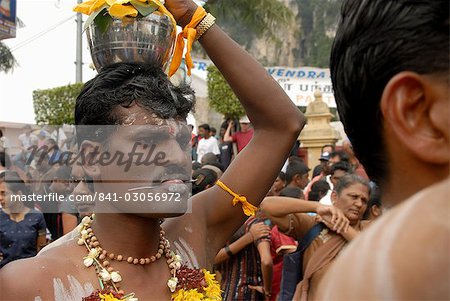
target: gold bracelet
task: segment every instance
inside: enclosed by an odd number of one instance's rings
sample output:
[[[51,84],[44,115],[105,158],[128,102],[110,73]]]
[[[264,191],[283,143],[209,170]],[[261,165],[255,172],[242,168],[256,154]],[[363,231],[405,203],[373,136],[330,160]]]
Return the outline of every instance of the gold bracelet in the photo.
[[[195,39],[197,40],[208,30],[212,27],[215,23],[216,18],[212,15],[209,12],[198,25],[197,24],[196,31],[197,31]]]

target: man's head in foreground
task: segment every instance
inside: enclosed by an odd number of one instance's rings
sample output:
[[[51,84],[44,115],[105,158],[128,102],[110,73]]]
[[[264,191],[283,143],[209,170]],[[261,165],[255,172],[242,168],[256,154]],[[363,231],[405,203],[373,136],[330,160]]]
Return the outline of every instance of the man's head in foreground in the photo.
[[[344,3],[340,22],[332,50],[330,66],[337,105],[341,120],[352,143],[356,154],[364,166],[370,178],[381,185],[384,194],[389,195],[388,201],[394,204],[426,187],[449,176],[450,135],[449,112],[449,0],[418,1],[402,0],[391,1],[349,0]]]
[[[163,214],[182,213],[183,202],[188,194],[186,183],[190,181],[191,163],[190,143],[191,135],[186,122],[187,115],[194,105],[193,91],[184,86],[177,87],[172,84],[160,68],[136,64],[117,64],[105,68],[93,79],[85,85],[76,102],[75,119],[80,150],[86,158],[83,167],[87,175],[93,178],[96,191],[119,201],[114,203],[110,200],[104,200],[103,204],[109,203],[109,208],[119,212],[142,213],[156,212]],[[88,163],[90,159],[97,161]]]

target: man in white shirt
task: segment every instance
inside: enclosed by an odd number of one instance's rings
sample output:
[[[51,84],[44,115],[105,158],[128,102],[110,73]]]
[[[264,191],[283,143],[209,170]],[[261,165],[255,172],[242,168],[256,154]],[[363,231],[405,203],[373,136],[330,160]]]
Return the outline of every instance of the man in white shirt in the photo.
[[[210,128],[208,124],[203,124],[198,127],[198,133],[201,138],[198,143],[197,150],[197,162],[201,162],[202,157],[207,153],[211,152],[215,155],[219,155],[220,151],[218,146],[218,142],[216,138],[212,136],[211,137]]]
[[[22,151],[26,151],[29,147],[33,145],[37,145],[37,143],[38,139],[36,135],[32,133],[32,129],[30,125],[26,125],[23,130],[24,130],[24,133],[23,133],[18,136],[18,139],[21,143],[20,148],[21,146]]]

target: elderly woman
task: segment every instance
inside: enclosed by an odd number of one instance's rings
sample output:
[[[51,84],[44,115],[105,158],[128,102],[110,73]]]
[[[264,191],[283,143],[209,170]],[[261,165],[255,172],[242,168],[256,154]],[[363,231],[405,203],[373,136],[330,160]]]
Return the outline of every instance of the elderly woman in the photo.
[[[43,214],[33,209],[26,207],[23,202],[15,199],[26,195],[28,190],[23,181],[16,172],[10,171],[2,171],[0,174],[0,202],[2,206],[0,210],[0,268],[12,261],[35,256],[40,249],[46,242],[46,226]]]
[[[277,224],[280,230],[297,239],[301,239],[317,222],[323,222],[326,226],[305,250],[303,260],[303,280],[298,284],[293,300],[313,300],[320,280],[326,272],[331,263],[348,241],[352,239],[363,229],[367,222],[361,222],[363,215],[366,210],[370,192],[370,185],[365,179],[353,174],[342,177],[335,187],[331,195],[333,206],[329,206],[318,203],[291,198],[271,197],[266,198],[260,206],[263,210],[275,224]],[[309,212],[317,213],[317,217],[309,216]]]

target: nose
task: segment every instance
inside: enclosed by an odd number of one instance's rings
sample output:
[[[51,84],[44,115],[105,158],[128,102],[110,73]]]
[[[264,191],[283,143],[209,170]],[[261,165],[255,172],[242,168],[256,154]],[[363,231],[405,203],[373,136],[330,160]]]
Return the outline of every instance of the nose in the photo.
[[[169,165],[176,165],[180,167],[185,168],[188,166],[191,161],[190,159],[191,155],[190,146],[189,146],[184,149],[181,147],[179,143],[175,139],[171,139],[167,149],[166,157],[166,161],[167,159]]]
[[[74,189],[73,188],[72,194],[76,196],[77,195],[88,195],[92,193],[89,189],[87,183],[84,182],[86,181],[80,181]]]
[[[363,204],[363,202],[361,198],[357,198],[355,202],[355,206],[358,208],[362,208]]]

